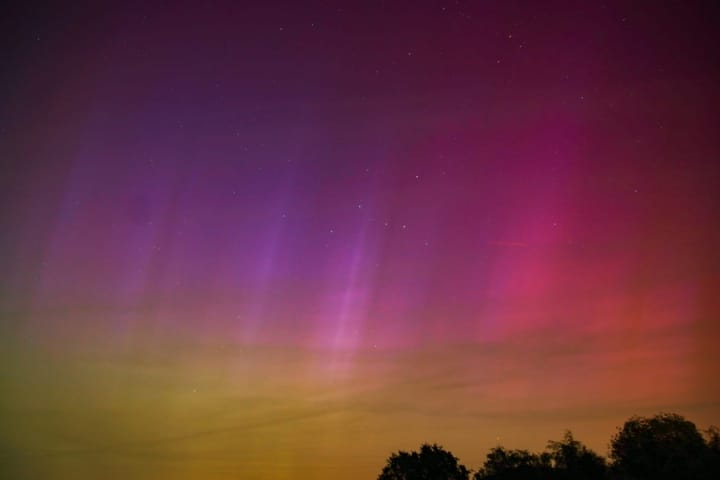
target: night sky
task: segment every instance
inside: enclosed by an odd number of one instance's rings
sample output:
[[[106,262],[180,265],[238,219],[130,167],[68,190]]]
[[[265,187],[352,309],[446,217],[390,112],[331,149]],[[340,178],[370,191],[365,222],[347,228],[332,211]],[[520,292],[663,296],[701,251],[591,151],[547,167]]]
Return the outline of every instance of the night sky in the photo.
[[[105,479],[375,479],[390,452],[436,441],[476,469],[494,444],[538,450],[568,429],[602,455],[615,428],[631,415],[675,411],[704,427],[720,421],[720,71],[717,46],[720,11],[712,2],[406,2],[369,0],[362,2],[124,2],[12,7],[0,14],[0,461],[7,478]]]

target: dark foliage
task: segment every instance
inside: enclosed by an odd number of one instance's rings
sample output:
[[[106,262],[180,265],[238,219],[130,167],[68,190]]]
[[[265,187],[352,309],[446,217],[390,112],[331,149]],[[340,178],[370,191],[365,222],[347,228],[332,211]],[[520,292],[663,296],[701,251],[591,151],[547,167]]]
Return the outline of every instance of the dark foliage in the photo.
[[[526,450],[508,450],[500,446],[490,450],[482,467],[474,476],[475,480],[487,479],[500,480],[519,480],[523,479],[532,480],[538,480],[547,478],[552,469],[550,456],[546,453],[539,455],[531,453]]]
[[[570,431],[567,430],[562,441],[550,441],[547,448],[550,452],[553,463],[555,476],[552,478],[567,479],[571,479],[580,478],[588,480],[604,479],[606,472],[606,464],[605,459],[588,448],[583,444],[575,439]]]
[[[610,442],[610,463],[574,438],[568,430],[560,441],[549,441],[544,452],[538,454],[523,450],[513,450],[498,446],[489,451],[482,466],[473,476],[473,480],[705,480],[720,478],[720,429],[713,426],[701,434],[693,423],[676,414],[661,413],[649,418],[636,416],[627,420]],[[469,480],[470,472],[453,454],[437,445],[422,444],[419,452],[399,452],[391,455],[377,480]]]
[[[706,478],[707,469],[707,446],[701,434],[693,423],[676,414],[662,413],[649,418],[636,416],[629,419],[612,439],[610,446],[610,457],[613,461],[613,469],[619,477],[640,480],[674,480],[680,478],[689,480]]]
[[[720,429],[715,426],[710,426],[705,432],[707,448],[706,456],[707,455],[706,461],[707,465],[707,478],[711,478],[716,479],[720,478]]]
[[[455,456],[438,445],[423,444],[418,452],[408,452],[400,451],[391,455],[377,480],[468,480],[470,472],[464,465],[460,464]]]
[[[475,480],[519,480],[523,479],[534,480],[568,480],[572,479],[599,480],[605,478],[606,472],[605,460],[574,438],[571,432],[567,431],[561,441],[550,441],[545,452],[538,455],[524,450],[506,450],[502,447],[493,448],[488,454],[481,470],[475,474]]]

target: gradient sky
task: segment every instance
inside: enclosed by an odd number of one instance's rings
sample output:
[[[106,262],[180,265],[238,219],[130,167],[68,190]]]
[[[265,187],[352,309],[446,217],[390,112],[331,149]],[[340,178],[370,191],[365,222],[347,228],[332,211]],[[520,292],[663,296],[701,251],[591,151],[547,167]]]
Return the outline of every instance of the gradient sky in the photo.
[[[20,5],[0,14],[0,268],[0,466],[10,478],[97,479],[375,479],[390,452],[439,441],[475,469],[494,444],[538,450],[568,428],[602,455],[616,427],[631,415],[675,411],[704,426],[720,423],[720,226],[720,101],[717,51],[718,9],[709,2],[366,2],[126,2],[48,7]]]

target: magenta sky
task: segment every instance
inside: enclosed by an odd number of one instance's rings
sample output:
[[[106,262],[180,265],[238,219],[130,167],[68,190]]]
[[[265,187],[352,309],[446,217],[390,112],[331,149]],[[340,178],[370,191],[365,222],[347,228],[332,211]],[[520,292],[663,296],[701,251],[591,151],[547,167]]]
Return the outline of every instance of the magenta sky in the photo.
[[[492,444],[538,449],[568,428],[602,454],[613,429],[631,414],[677,411],[704,426],[720,416],[720,324],[719,190],[717,8],[699,1],[658,6],[657,2],[298,2],[120,2],[114,7],[13,8],[3,21],[0,115],[0,361],[1,460],[17,475],[63,478],[333,478],[347,466],[353,478],[374,478],[390,451],[438,440],[475,468]]]

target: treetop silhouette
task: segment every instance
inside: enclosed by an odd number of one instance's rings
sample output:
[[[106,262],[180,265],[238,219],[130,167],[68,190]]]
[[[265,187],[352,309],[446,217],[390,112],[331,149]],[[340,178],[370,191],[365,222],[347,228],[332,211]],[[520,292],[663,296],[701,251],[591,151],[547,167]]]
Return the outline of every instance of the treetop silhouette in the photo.
[[[457,457],[437,444],[422,444],[419,452],[410,452],[400,451],[391,455],[377,480],[433,480],[437,479],[450,480],[468,480],[470,472],[465,466],[459,463]]]
[[[490,449],[480,469],[474,473],[473,480],[705,480],[720,478],[720,429],[712,426],[705,431],[705,438],[694,424],[678,414],[661,413],[651,417],[634,416],[627,420],[610,441],[609,462],[576,439],[570,431],[566,431],[561,441],[548,441],[545,451],[538,454],[523,450],[514,450],[499,446]],[[391,454],[377,480],[469,480],[471,472],[453,454],[437,444],[422,444],[418,453],[401,451]]]

